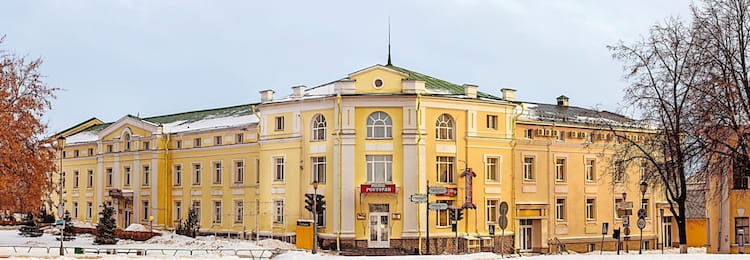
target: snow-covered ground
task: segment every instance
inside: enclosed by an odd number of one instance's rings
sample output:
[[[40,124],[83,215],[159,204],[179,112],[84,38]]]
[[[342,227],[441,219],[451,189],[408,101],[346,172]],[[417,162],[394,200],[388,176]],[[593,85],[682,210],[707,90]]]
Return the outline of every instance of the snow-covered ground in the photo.
[[[78,235],[75,240],[65,242],[65,247],[69,249],[65,257],[58,257],[59,243],[52,234],[46,233],[42,237],[31,238],[19,236],[17,230],[12,230],[0,230],[0,258],[17,259],[72,259],[89,258],[122,259],[145,258],[134,253],[138,249],[148,249],[148,259],[234,259],[247,258],[258,254],[270,255],[270,251],[262,252],[261,249],[295,249],[294,245],[276,240],[263,240],[258,243],[254,241],[208,236],[204,237],[192,238],[169,233],[165,233],[146,241],[121,240],[115,245],[93,245],[93,235]],[[667,249],[662,256],[660,250],[646,250],[643,255],[638,255],[636,250],[631,250],[629,255],[615,255],[615,252],[605,252],[600,256],[598,251],[582,254],[539,256],[505,256],[505,258],[524,260],[554,260],[599,259],[609,260],[624,259],[694,260],[723,259],[747,259],[742,255],[707,255],[704,248],[690,248],[688,255],[677,254],[677,249]],[[500,255],[488,253],[483,253],[460,255],[410,256],[356,257],[338,256],[324,252],[315,256],[306,251],[299,251],[295,250],[278,255],[274,259],[291,260],[303,259],[372,260],[437,260],[441,259],[458,260],[470,260],[501,259]],[[95,249],[116,249],[120,251],[132,249],[131,254],[124,254],[112,255],[88,253],[84,255],[74,255],[72,249],[76,247]],[[192,256],[187,249],[194,250]],[[17,246],[15,252],[12,246]],[[233,250],[239,250],[236,254]]]

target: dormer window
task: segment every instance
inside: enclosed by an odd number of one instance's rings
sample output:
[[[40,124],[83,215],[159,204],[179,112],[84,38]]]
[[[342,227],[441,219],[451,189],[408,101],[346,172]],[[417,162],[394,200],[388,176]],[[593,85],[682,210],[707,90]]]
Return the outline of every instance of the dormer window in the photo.
[[[126,151],[130,151],[131,149],[130,136],[131,135],[126,133],[123,137],[123,140],[125,145],[125,149]]]

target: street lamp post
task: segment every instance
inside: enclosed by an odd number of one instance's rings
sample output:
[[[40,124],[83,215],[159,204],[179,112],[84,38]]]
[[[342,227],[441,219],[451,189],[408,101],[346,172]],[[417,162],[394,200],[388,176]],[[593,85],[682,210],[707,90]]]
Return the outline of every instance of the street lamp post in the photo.
[[[313,200],[313,211],[312,209],[313,215],[313,243],[312,254],[316,254],[317,250],[318,239],[317,238],[318,221],[317,202],[317,192],[318,186],[319,184],[317,180],[313,182],[314,193]]]
[[[63,213],[63,185],[64,181],[62,168],[63,158],[63,149],[65,144],[66,138],[60,135],[57,139],[58,146],[60,150],[59,172],[59,186],[58,184],[59,192],[59,197],[58,212],[61,220],[64,218]],[[62,227],[60,235],[60,246],[59,255],[62,256],[64,255],[64,249],[63,244],[64,238],[65,222],[63,219],[62,223]]]
[[[643,199],[644,199],[648,184],[644,181],[643,180],[640,184],[640,190],[642,197],[641,206],[643,210],[647,210],[648,209],[643,209]],[[639,244],[640,242],[639,249],[639,254],[642,254],[643,242],[642,240],[643,236],[643,229],[639,227],[640,231],[640,235]]]

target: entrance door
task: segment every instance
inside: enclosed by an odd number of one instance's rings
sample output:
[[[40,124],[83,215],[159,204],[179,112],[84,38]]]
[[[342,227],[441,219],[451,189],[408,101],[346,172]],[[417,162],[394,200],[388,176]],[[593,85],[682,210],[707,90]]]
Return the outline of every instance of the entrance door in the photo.
[[[127,228],[131,223],[131,214],[130,209],[125,209],[124,214],[124,223],[123,228]]]
[[[672,232],[672,224],[671,226],[672,221],[672,217],[668,216],[664,216],[666,217],[663,217],[663,229],[662,239],[663,243],[662,246],[665,247],[672,247],[672,238],[671,240]]]
[[[532,220],[531,220],[524,219],[520,220],[520,235],[519,239],[520,245],[520,250],[523,251],[527,252],[532,250]]]
[[[369,248],[389,248],[390,246],[389,229],[390,231],[389,220],[389,213],[383,213],[380,212],[376,213],[370,213],[369,218],[369,224],[370,222],[368,245]]]

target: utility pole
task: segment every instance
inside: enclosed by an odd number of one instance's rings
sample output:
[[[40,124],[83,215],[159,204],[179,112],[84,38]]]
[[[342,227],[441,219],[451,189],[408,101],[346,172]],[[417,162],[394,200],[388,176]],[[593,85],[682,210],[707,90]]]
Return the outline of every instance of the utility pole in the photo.
[[[63,160],[63,150],[65,143],[66,137],[61,136],[57,139],[60,150],[59,175],[60,175],[59,182],[59,204],[58,209],[60,217],[62,221],[62,226],[60,238],[60,248],[59,255],[64,257],[64,249],[63,245],[64,237],[64,231],[66,223],[63,219],[63,184],[64,182],[62,166]]]

